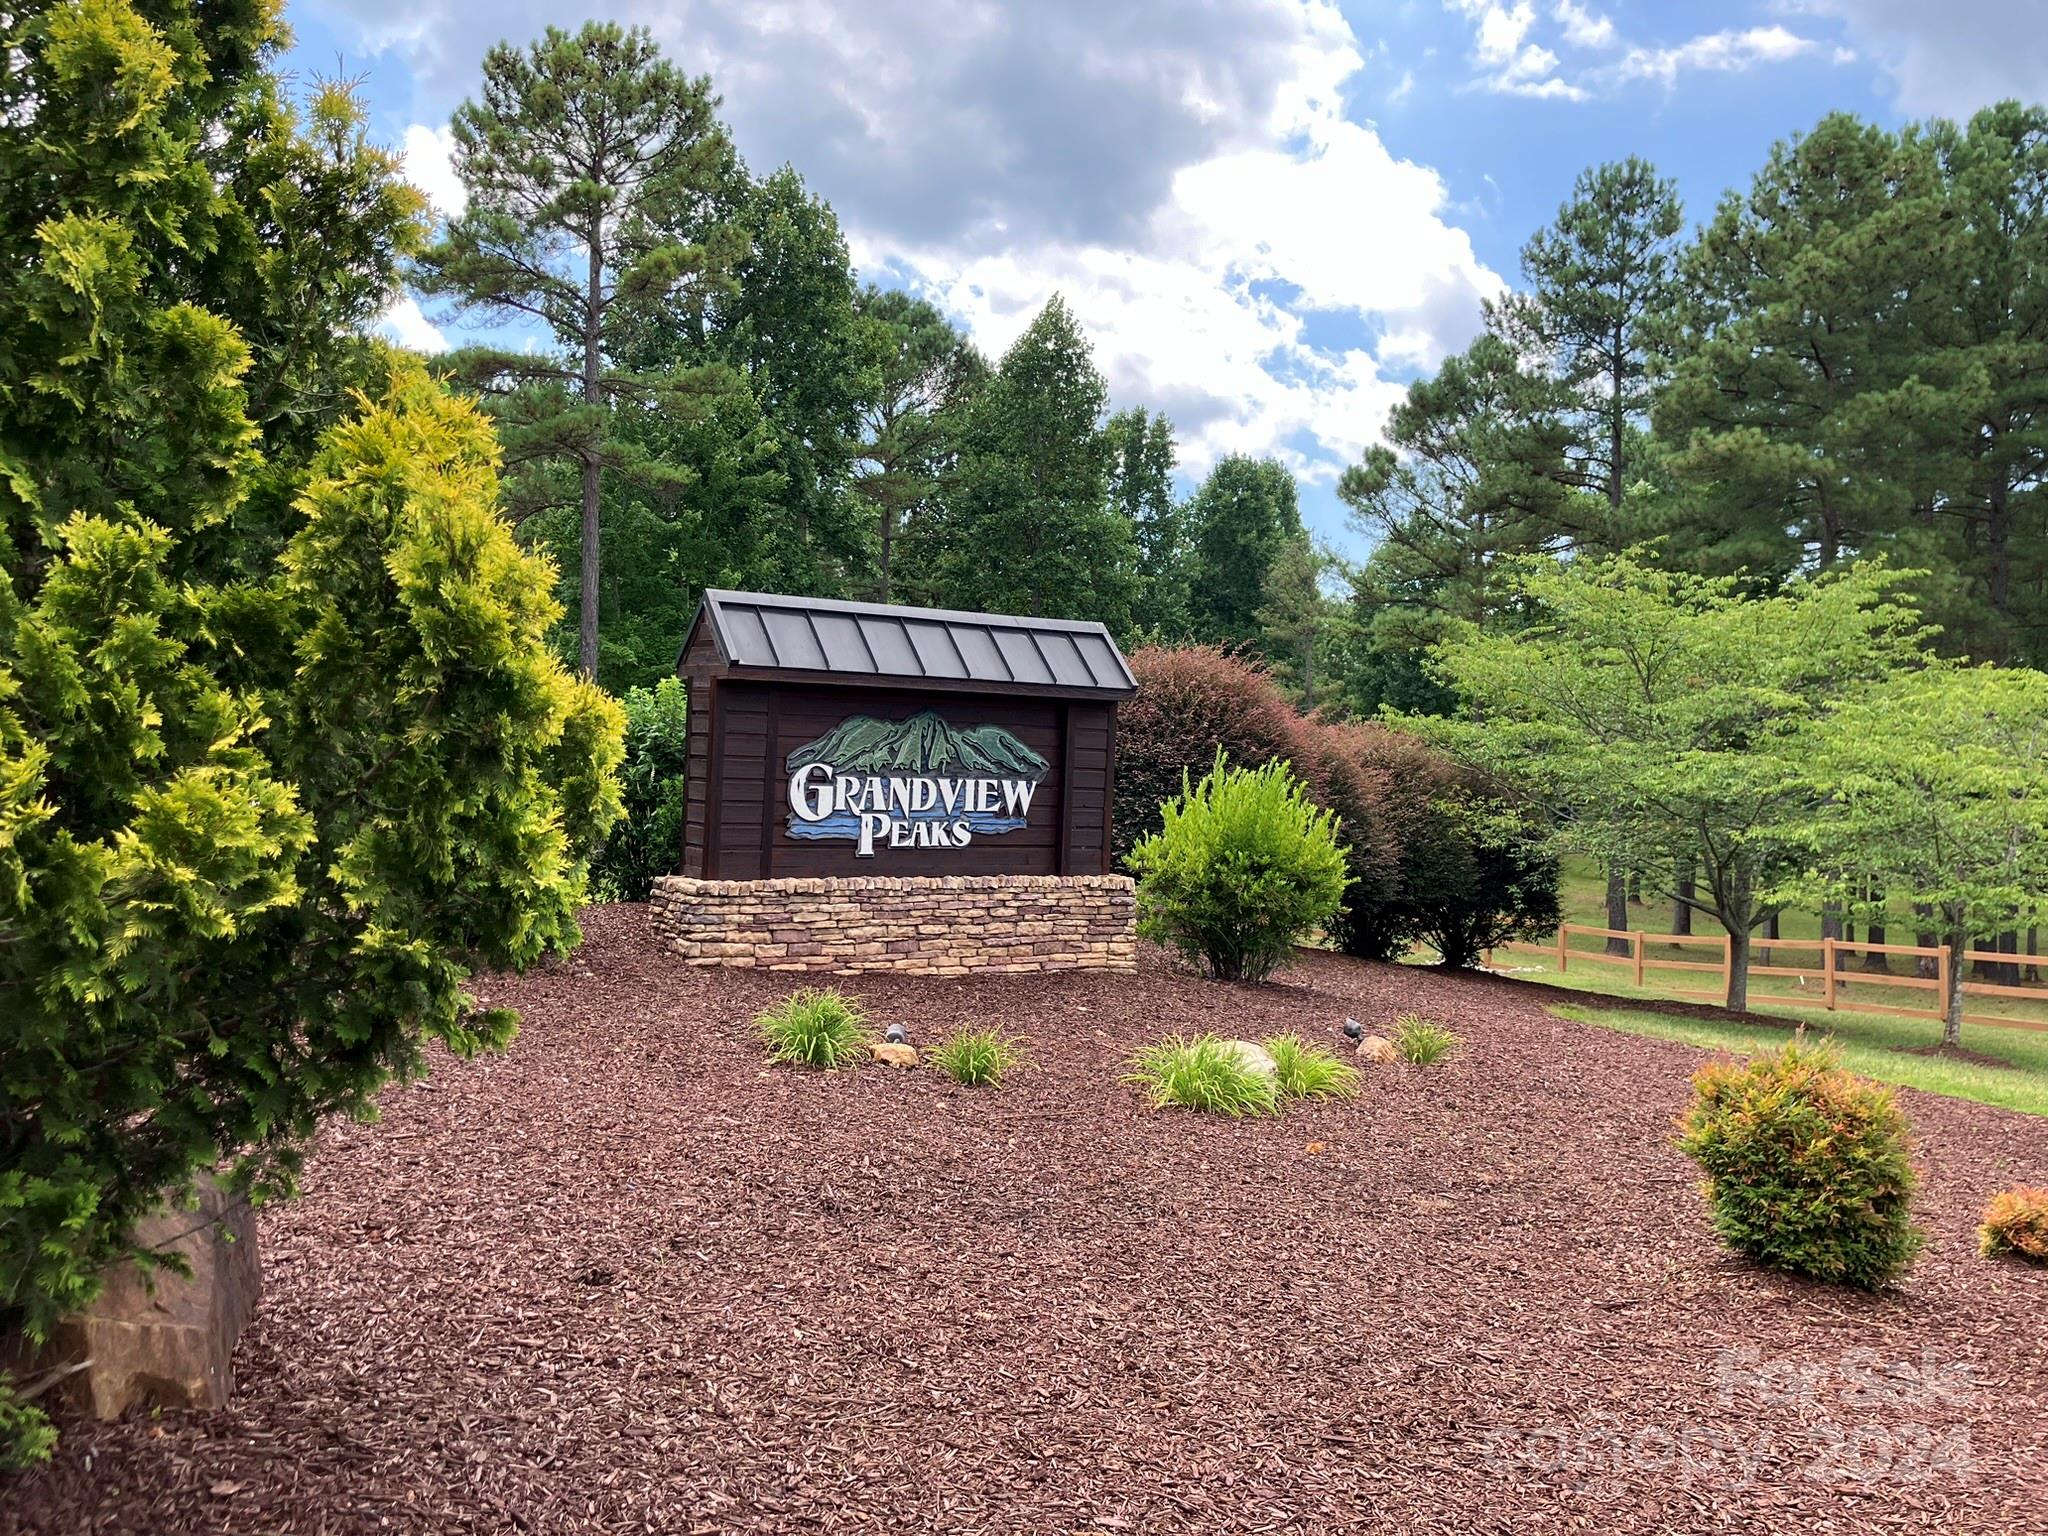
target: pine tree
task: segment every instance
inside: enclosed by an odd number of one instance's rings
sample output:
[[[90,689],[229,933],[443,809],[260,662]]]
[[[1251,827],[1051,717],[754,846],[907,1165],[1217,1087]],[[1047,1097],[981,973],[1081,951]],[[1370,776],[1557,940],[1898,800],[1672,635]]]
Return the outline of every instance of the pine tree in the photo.
[[[1259,617],[1271,568],[1290,542],[1304,534],[1294,476],[1276,460],[1233,455],[1218,461],[1190,501],[1186,516],[1190,553],[1191,611],[1196,640],[1261,653],[1264,634]]]
[[[1520,261],[1527,289],[1488,311],[1491,328],[1566,387],[1553,406],[1572,429],[1565,479],[1596,494],[1599,512],[1569,502],[1563,510],[1576,545],[1612,551],[1632,541],[1625,517],[1625,490],[1638,469],[1638,440],[1646,427],[1650,397],[1650,324],[1675,302],[1677,241],[1683,218],[1673,182],[1659,177],[1648,163],[1633,157],[1582,172],[1554,221],[1524,245]]]
[[[912,519],[931,513],[932,497],[956,457],[966,408],[987,374],[987,365],[934,306],[903,293],[870,286],[857,301],[865,370],[854,485],[873,510],[877,558],[874,597],[887,603],[898,590],[922,596],[928,578],[913,568],[906,583],[897,569],[899,544],[907,539],[915,546]]]
[[[723,369],[646,374],[617,367],[613,349],[634,309],[645,311],[685,290],[698,305],[731,288],[730,270],[746,253],[745,233],[705,216],[732,173],[732,156],[707,79],[691,79],[663,60],[647,31],[591,22],[574,35],[552,27],[525,51],[502,43],[485,54],[482,95],[456,110],[454,166],[467,192],[467,208],[420,263],[418,283],[491,321],[541,324],[560,351],[533,353],[507,348],[474,348],[452,361],[460,376],[510,400],[498,417],[516,480],[511,490],[518,515],[573,502],[579,517],[579,660],[586,677],[599,669],[602,481],[607,468],[658,488],[684,483],[689,471],[651,457],[613,426],[611,409],[620,400],[655,400],[681,413],[727,385]]]
[[[1898,135],[1838,113],[1798,140],[1777,146],[1745,195],[1729,194],[1680,265],[1685,297],[1666,326],[1673,371],[1654,408],[1656,429],[1671,445],[1671,467],[1683,484],[1667,533],[1672,552],[1712,571],[1745,571],[1764,584],[1872,552],[1897,551],[1908,565],[1922,551],[1938,491],[1940,427],[1921,368],[1931,315],[1954,301],[1946,275],[1957,258],[1933,147],[1913,129]]]
[[[1109,502],[1109,445],[1102,426],[1107,387],[1066,304],[1055,295],[1007,353],[968,414],[959,469],[948,491],[940,562],[949,602],[965,608],[1099,620],[1120,631],[1128,625],[1135,585],[1136,550],[1130,526]]]
[[[1174,500],[1172,478],[1177,456],[1172,424],[1166,417],[1135,406],[1112,415],[1107,427],[1111,457],[1111,498],[1130,526],[1137,550],[1137,595],[1132,618],[1136,631],[1152,640],[1171,642],[1187,638],[1191,625],[1185,509]]]

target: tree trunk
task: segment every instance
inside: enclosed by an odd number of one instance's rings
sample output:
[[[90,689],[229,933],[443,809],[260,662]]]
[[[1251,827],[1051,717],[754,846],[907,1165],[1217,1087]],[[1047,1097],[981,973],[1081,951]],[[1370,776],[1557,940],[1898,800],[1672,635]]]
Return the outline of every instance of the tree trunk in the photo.
[[[1751,932],[1746,924],[1733,923],[1728,925],[1730,938],[1729,965],[1725,1003],[1730,1010],[1746,1012],[1751,952]]]
[[[1302,651],[1303,700],[1302,709],[1303,713],[1312,713],[1315,707],[1315,688],[1313,664],[1313,654],[1314,644],[1312,636],[1304,645]]]
[[[1692,866],[1682,860],[1678,865],[1675,876],[1676,897],[1674,901],[1671,923],[1671,933],[1682,935],[1692,935],[1693,908],[1691,904],[1697,896]]]
[[[1630,915],[1627,896],[1626,871],[1612,865],[1608,870],[1606,892],[1606,926],[1611,929],[1627,931],[1630,927]],[[1605,947],[1606,954],[1620,956],[1633,955],[1632,942],[1626,938],[1608,937]]]
[[[2026,952],[2030,958],[2038,955],[2038,930],[2030,926],[2026,935]],[[2037,983],[2042,979],[2039,965],[2030,964],[2024,968],[2024,981],[2028,984]]]
[[[896,524],[896,510],[885,502],[881,506],[879,525],[879,601],[885,604],[890,601],[891,558]]]
[[[1970,967],[1976,979],[1995,985],[2019,985],[2019,968],[2017,962],[1978,960]],[[1989,947],[2008,954],[2018,954],[2018,933],[2014,931],[1999,935]]]
[[[581,467],[581,530],[579,616],[579,667],[585,677],[594,679],[598,671],[601,555],[600,540],[600,468],[594,443],[585,446]],[[588,238],[588,268],[585,309],[582,390],[584,405],[594,410],[600,406],[601,366],[600,338],[601,320],[602,243],[600,230]]]
[[[1958,926],[1952,930],[1948,941],[1949,957],[1947,995],[1944,1001],[1944,1028],[1942,1045],[1952,1047],[1960,1046],[1963,1005],[1963,983],[1965,967],[1962,962],[1962,955],[1969,946],[1968,935]]]
[[[1829,905],[1823,907],[1820,920],[1821,937],[1835,940],[1839,945],[1844,935],[1844,925],[1840,906]]]
[[[1763,936],[1766,941],[1774,941],[1780,939],[1780,914],[1774,911],[1763,922]],[[1768,942],[1762,947],[1759,963],[1768,966],[1773,963],[1773,952]]]
[[[1879,949],[1872,948],[1865,951],[1862,968],[1867,972],[1888,973],[1891,969],[1888,956]],[[1873,918],[1868,923],[1866,936],[1868,945],[1877,946],[1887,943],[1887,928],[1882,918]],[[1882,902],[1885,898],[1883,892],[1873,892],[1872,897],[1873,902]]]
[[[1915,957],[1915,974],[1922,979],[1935,979],[1938,968],[1932,956],[1923,955]],[[1915,946],[1923,949],[1935,947],[1939,942],[1939,936],[1929,927],[1921,927],[1915,932]],[[1931,906],[1924,903],[1914,903],[1915,918],[1922,923],[1931,923],[1933,914]]]

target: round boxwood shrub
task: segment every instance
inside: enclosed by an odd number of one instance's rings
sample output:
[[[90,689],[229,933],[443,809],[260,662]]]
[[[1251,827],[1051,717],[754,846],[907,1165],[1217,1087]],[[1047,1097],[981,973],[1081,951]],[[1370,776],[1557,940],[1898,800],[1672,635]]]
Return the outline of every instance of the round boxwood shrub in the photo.
[[[1335,814],[1314,805],[1284,760],[1245,770],[1231,766],[1219,751],[1208,774],[1164,805],[1162,829],[1138,842],[1128,861],[1138,876],[1139,932],[1205,963],[1216,980],[1263,980],[1292,948],[1332,918],[1347,880]]]
[[[1910,1223],[1909,1203],[1917,1181],[1910,1157],[1910,1129],[1890,1090],[1842,1071],[1832,1050],[1796,1042],[1743,1063],[1726,1059],[1709,1062],[1694,1077],[1695,1096],[1677,1145],[1702,1166],[1715,1230],[1727,1245],[1772,1267],[1826,1281],[1875,1290],[1896,1275],[1924,1245],[1924,1235]]]

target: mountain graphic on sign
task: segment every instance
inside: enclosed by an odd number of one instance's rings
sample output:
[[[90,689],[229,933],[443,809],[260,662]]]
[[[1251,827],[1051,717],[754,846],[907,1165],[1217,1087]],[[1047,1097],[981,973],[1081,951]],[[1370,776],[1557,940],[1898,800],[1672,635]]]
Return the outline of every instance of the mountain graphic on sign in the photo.
[[[1048,762],[1004,728],[988,725],[954,727],[929,709],[900,721],[885,721],[866,716],[847,719],[820,738],[790,752],[785,763],[791,772],[813,763],[828,764],[838,774],[908,775],[1013,778],[1037,781],[1048,770]]]

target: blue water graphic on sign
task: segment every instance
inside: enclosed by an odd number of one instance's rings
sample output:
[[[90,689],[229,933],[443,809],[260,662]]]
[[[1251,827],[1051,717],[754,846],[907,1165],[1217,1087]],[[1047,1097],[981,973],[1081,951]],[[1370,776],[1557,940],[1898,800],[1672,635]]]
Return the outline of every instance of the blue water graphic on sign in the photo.
[[[950,824],[955,821],[964,821],[972,832],[993,834],[1019,830],[1027,826],[1024,818],[988,813],[933,812],[892,816],[896,820]],[[858,837],[859,817],[852,811],[835,811],[819,821],[808,822],[793,816],[789,820],[788,835],[794,839],[809,840]]]

